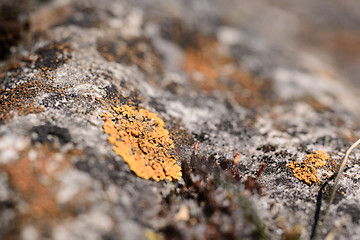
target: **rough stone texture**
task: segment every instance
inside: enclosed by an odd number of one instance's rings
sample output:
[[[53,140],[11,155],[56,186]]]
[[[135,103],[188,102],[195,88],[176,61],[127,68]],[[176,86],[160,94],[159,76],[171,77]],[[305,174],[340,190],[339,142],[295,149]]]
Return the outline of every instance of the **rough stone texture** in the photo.
[[[1,11],[13,13],[0,18],[1,47],[0,80],[0,239],[137,239],[309,239],[314,218],[317,194],[326,177],[322,172],[318,183],[309,185],[296,179],[287,165],[317,150],[324,150],[338,163],[352,142],[360,137],[359,102],[356,78],[359,72],[359,36],[360,8],[356,1],[331,1],[307,3],[292,1],[179,0],[123,1],[108,0],[104,1],[19,1],[1,1]],[[175,143],[184,177],[177,182],[144,180],[134,174],[120,156],[116,155],[103,130],[102,115],[110,106],[130,104],[150,110],[162,118]],[[358,179],[360,151],[354,151],[341,182],[325,226],[326,234],[344,220],[334,239],[356,239],[360,235],[359,218],[360,213]],[[239,153],[238,161],[233,168],[235,153]],[[329,188],[324,191],[323,200],[328,196]],[[195,141],[199,141],[198,149],[194,151]]]

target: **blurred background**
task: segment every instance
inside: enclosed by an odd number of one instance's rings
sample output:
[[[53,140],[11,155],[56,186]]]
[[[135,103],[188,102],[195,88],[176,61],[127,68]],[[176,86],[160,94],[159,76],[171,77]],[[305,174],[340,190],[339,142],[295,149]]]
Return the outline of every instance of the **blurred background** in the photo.
[[[223,26],[231,26],[256,39],[263,39],[283,49],[302,51],[311,53],[308,60],[309,65],[316,65],[320,62],[315,60],[310,56],[314,55],[321,60],[321,64],[327,64],[337,71],[324,73],[329,75],[333,74],[354,86],[360,86],[359,76],[360,72],[360,3],[355,0],[302,1],[290,0],[199,0],[178,0],[170,2],[166,0],[128,0],[119,2],[135,6],[144,11],[145,15],[160,16],[165,12],[181,17],[190,25],[196,25],[196,28],[208,33],[213,30],[214,25]],[[84,9],[84,15],[89,14],[93,15],[98,13],[92,12],[91,5],[95,5],[96,1],[42,0],[0,0],[0,58],[4,59],[9,55],[11,47],[19,43],[29,29],[40,29],[39,22],[29,20],[31,15],[38,8],[51,4],[59,7],[59,11],[53,16],[40,25],[46,25],[57,24],[54,18],[67,18],[72,12],[63,7],[69,5],[76,6],[71,2],[88,5],[89,9]],[[74,20],[86,22],[87,16],[72,16]]]

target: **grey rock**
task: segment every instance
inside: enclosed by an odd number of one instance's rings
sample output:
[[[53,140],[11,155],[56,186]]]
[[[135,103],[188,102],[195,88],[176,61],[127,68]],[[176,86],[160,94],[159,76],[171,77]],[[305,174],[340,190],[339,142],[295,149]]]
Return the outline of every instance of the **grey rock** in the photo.
[[[350,39],[357,34],[348,30],[360,20],[358,4],[353,1],[341,2],[339,12],[329,3],[313,4],[259,1],[208,0],[196,1],[181,0],[170,2],[161,0],[143,1],[65,1],[55,0],[42,3],[18,1],[19,25],[25,17],[30,23],[30,30],[21,28],[22,40],[11,42],[12,46],[3,50],[12,54],[0,63],[0,235],[2,239],[288,239],[309,239],[312,229],[319,190],[329,174],[335,174],[335,169],[319,170],[320,181],[309,185],[295,178],[288,164],[302,159],[314,151],[323,150],[338,164],[351,143],[360,136],[358,91],[355,86],[356,68],[341,69],[344,63],[335,55],[340,52],[348,62],[359,59],[358,52],[325,47],[313,50],[322,38],[346,30]],[[128,104],[147,109],[163,119],[174,141],[183,176],[178,182],[146,180],[138,177],[113,149],[103,128],[104,120],[99,116],[108,111],[108,107]],[[356,150],[352,155],[330,211],[330,217],[325,225],[326,234],[344,221],[336,233],[336,239],[356,239],[360,235],[358,175],[360,151]],[[323,205],[333,183],[330,179],[328,189],[324,191]],[[309,35],[318,28],[322,30],[319,36]],[[334,33],[325,28],[335,26]],[[238,152],[238,161],[235,166],[233,162]],[[198,150],[192,150],[198,140]],[[306,43],[313,38],[314,45]],[[304,24],[303,15],[309,16]]]

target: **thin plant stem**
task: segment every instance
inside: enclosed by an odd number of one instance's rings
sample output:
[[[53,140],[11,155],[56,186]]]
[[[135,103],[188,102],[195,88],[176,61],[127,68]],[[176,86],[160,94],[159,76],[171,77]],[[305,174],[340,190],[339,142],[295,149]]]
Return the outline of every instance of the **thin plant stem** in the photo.
[[[319,240],[321,237],[324,225],[329,214],[330,207],[333,202],[338,185],[343,172],[347,164],[349,155],[353,150],[356,147],[360,144],[360,139],[359,139],[354,143],[353,143],[347,151],[343,159],[339,170],[335,180],[335,183],[330,193],[330,194],[327,206],[322,217],[321,221],[319,222],[319,226],[316,232],[316,234],[314,240]]]

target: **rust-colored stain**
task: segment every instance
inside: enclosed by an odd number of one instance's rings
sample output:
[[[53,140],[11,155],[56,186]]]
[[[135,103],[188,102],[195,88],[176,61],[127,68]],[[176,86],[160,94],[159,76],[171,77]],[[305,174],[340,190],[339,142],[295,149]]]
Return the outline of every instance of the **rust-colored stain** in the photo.
[[[140,177],[147,179],[152,178],[157,181],[167,179],[171,181],[179,179],[182,174],[180,166],[176,164],[177,158],[173,151],[174,145],[173,141],[169,136],[169,132],[165,129],[163,120],[158,117],[153,113],[145,109],[137,109],[133,106],[125,105],[121,107],[116,106],[111,109],[113,113],[109,112],[101,115],[105,122],[103,126],[104,132],[110,135],[107,140],[114,145],[113,150],[123,158],[133,172]]]
[[[49,164],[54,157],[54,153],[42,147],[40,151],[36,151],[36,160],[31,160],[27,152],[18,160],[11,164],[1,165],[0,168],[8,174],[11,184],[20,194],[24,201],[26,201],[29,205],[29,211],[24,215],[32,219],[47,219],[52,218],[58,215],[60,211],[57,204],[54,194],[49,186],[42,183],[41,182],[39,177],[47,175],[47,176],[51,176],[49,172],[46,169],[46,165]]]
[[[190,46],[185,48],[185,59],[183,67],[186,73],[188,73],[191,80],[198,88],[204,90],[209,93],[216,91],[221,91],[230,93],[235,100],[242,105],[248,107],[254,107],[261,106],[265,101],[265,93],[269,90],[270,86],[268,81],[257,79],[250,74],[240,69],[237,62],[219,50],[219,43],[214,39],[203,37],[198,37],[196,47]]]
[[[29,203],[30,206],[29,211],[26,215],[32,218],[53,217],[59,214],[59,210],[56,201],[54,197],[49,188],[44,185],[40,183],[36,176],[35,172],[31,165],[31,161],[27,158],[17,161],[15,164],[11,165],[2,166],[3,170],[8,173],[11,180],[12,185],[20,192],[25,201]]]
[[[303,181],[309,185],[310,185],[319,181],[318,170],[320,169],[324,169],[332,171],[335,171],[336,165],[336,161],[330,158],[330,156],[326,154],[323,150],[320,150],[308,155],[304,157],[302,163],[295,161],[287,165],[292,171],[295,177],[301,181]],[[327,176],[327,178],[329,177],[331,176]]]
[[[213,57],[214,52],[213,48],[216,48],[216,42],[207,40],[208,42],[203,41],[204,45],[200,49],[190,48],[186,49],[185,53],[186,55],[186,60],[184,66],[186,72],[192,75],[196,72],[202,73],[204,79],[202,84],[200,79],[198,86],[206,89],[205,90],[211,91],[215,88],[217,80],[219,76],[218,66],[225,64],[220,61],[226,61],[226,59],[216,58]],[[192,76],[191,79],[196,81],[196,77]]]
[[[327,105],[318,100],[313,97],[306,97],[303,101],[309,104],[315,111],[322,112],[326,112],[330,111],[330,107]]]
[[[4,120],[12,117],[14,112],[16,112],[20,115],[26,115],[30,113],[35,113],[43,111],[43,108],[40,106],[36,106],[33,99],[38,96],[39,92],[46,88],[40,81],[34,80],[35,81],[28,82],[21,84],[10,90],[6,91],[4,89],[0,89],[0,120]]]
[[[72,167],[71,158],[76,155],[81,155],[84,153],[78,150],[73,150],[67,153],[60,153],[47,144],[36,146],[32,146],[20,152],[17,160],[8,164],[0,164],[0,172],[4,172],[8,175],[9,183],[9,188],[14,190],[15,194],[12,193],[9,200],[15,204],[15,209],[18,211],[12,225],[4,232],[3,236],[7,239],[17,239],[18,234],[22,226],[30,224],[36,227],[43,234],[49,234],[50,226],[66,218],[73,216],[74,212],[74,205],[71,201],[65,205],[59,205],[55,197],[59,186],[58,175]],[[19,197],[24,204],[18,205]]]

